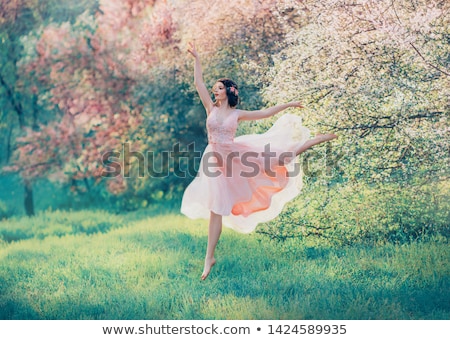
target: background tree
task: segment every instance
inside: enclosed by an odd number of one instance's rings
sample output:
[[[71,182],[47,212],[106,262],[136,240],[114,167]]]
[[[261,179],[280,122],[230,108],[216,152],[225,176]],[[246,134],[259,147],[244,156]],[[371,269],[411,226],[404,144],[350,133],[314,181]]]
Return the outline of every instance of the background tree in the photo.
[[[264,91],[266,100],[273,102],[285,101],[300,97],[309,106],[305,118],[308,125],[320,128],[341,131],[340,147],[346,155],[347,166],[345,172],[352,178],[383,179],[390,177],[395,181],[410,180],[414,178],[437,180],[448,178],[449,146],[449,87],[450,53],[448,41],[449,33],[449,3],[444,1],[360,1],[350,3],[331,1],[307,1],[296,4],[296,10],[307,23],[299,29],[291,30],[284,49],[275,57],[275,64],[267,74],[271,84]]]
[[[67,20],[74,15],[89,8],[86,1],[79,2],[75,5],[66,1],[48,1],[48,7],[33,1],[1,1],[0,3],[0,61],[0,104],[2,108],[0,112],[1,123],[0,128],[0,134],[3,140],[0,150],[0,164],[8,164],[12,153],[15,136],[22,133],[26,126],[36,130],[39,118],[46,115],[41,112],[36,93],[32,90],[23,74],[17,70],[17,63],[22,53],[22,44],[21,37],[40,25],[50,22],[56,18]],[[34,213],[32,183],[29,178],[24,178],[24,202],[25,210],[29,216]]]

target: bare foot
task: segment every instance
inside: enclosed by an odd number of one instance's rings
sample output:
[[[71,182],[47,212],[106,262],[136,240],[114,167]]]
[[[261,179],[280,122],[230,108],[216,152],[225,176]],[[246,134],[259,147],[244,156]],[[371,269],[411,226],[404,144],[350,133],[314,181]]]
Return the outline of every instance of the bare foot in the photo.
[[[320,143],[332,140],[337,138],[339,137],[335,134],[334,134],[328,133],[330,134],[317,134],[314,139],[318,141]]]
[[[307,150],[312,147],[319,144],[338,138],[338,136],[330,133],[331,134],[317,134],[314,138],[307,141],[303,144],[300,147],[296,152],[296,155],[299,155]]]
[[[205,259],[204,271],[203,272],[201,278],[201,280],[205,280],[209,274],[211,269],[215,264],[216,262],[215,258],[211,258],[213,259]]]

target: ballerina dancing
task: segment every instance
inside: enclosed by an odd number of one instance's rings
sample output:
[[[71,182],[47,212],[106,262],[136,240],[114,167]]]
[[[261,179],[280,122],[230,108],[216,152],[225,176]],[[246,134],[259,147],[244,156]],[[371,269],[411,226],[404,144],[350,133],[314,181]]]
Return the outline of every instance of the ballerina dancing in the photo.
[[[247,135],[234,137],[239,121],[261,119],[273,116],[290,107],[303,108],[301,102],[295,101],[259,110],[251,111],[236,109],[239,99],[238,85],[229,78],[218,79],[212,90],[215,100],[213,101],[204,83],[200,58],[194,44],[190,43],[187,50],[194,58],[194,81],[199,96],[207,114],[206,123],[208,134],[208,144],[203,154],[197,176],[185,190],[180,211],[191,219],[202,218],[209,219],[208,241],[203,272],[200,279],[205,280],[216,262],[214,253],[224,225],[242,233],[249,233],[255,229],[258,223],[266,222],[278,216],[286,203],[298,195],[302,185],[302,175],[295,163],[295,158],[313,146],[338,138],[335,134],[319,134],[310,140],[310,131],[302,126],[300,117],[290,114],[282,115],[268,131],[262,134]]]

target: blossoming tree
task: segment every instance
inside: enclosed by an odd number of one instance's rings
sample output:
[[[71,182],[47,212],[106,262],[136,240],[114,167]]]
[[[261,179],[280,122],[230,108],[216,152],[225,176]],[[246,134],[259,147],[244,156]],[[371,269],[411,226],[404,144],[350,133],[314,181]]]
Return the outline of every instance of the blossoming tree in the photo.
[[[383,1],[361,0],[349,2],[329,0],[292,2],[306,24],[299,29],[292,29],[284,50],[275,57],[275,66],[266,74],[272,84],[265,89],[266,98],[274,102],[302,98],[307,106],[305,119],[308,123],[324,129],[341,131],[340,146],[348,165],[345,172],[362,178],[405,180],[415,176],[424,179],[448,179],[449,146],[449,124],[450,70],[448,37],[450,33],[450,2],[437,0],[429,1],[390,0]]]

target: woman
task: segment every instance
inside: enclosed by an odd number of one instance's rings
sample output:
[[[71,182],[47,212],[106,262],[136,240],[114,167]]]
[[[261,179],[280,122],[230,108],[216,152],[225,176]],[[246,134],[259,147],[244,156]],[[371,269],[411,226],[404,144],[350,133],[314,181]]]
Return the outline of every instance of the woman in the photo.
[[[285,203],[292,199],[298,194],[301,187],[301,171],[295,167],[294,161],[298,155],[315,145],[337,138],[335,134],[321,134],[309,140],[309,130],[301,126],[301,119],[294,115],[284,115],[264,134],[242,136],[234,138],[238,122],[245,120],[255,120],[270,117],[290,107],[304,108],[300,102],[292,102],[271,107],[263,110],[251,111],[236,109],[239,98],[238,85],[230,79],[219,79],[213,87],[214,101],[212,100],[203,80],[200,58],[194,44],[190,43],[187,51],[195,58],[194,71],[194,83],[207,114],[208,145],[203,154],[198,175],[186,189],[180,211],[190,218],[209,218],[209,226],[208,241],[203,273],[200,279],[205,280],[215,262],[214,252],[222,230],[222,223],[240,232],[247,233],[253,231],[258,223],[273,219],[280,213]]]

